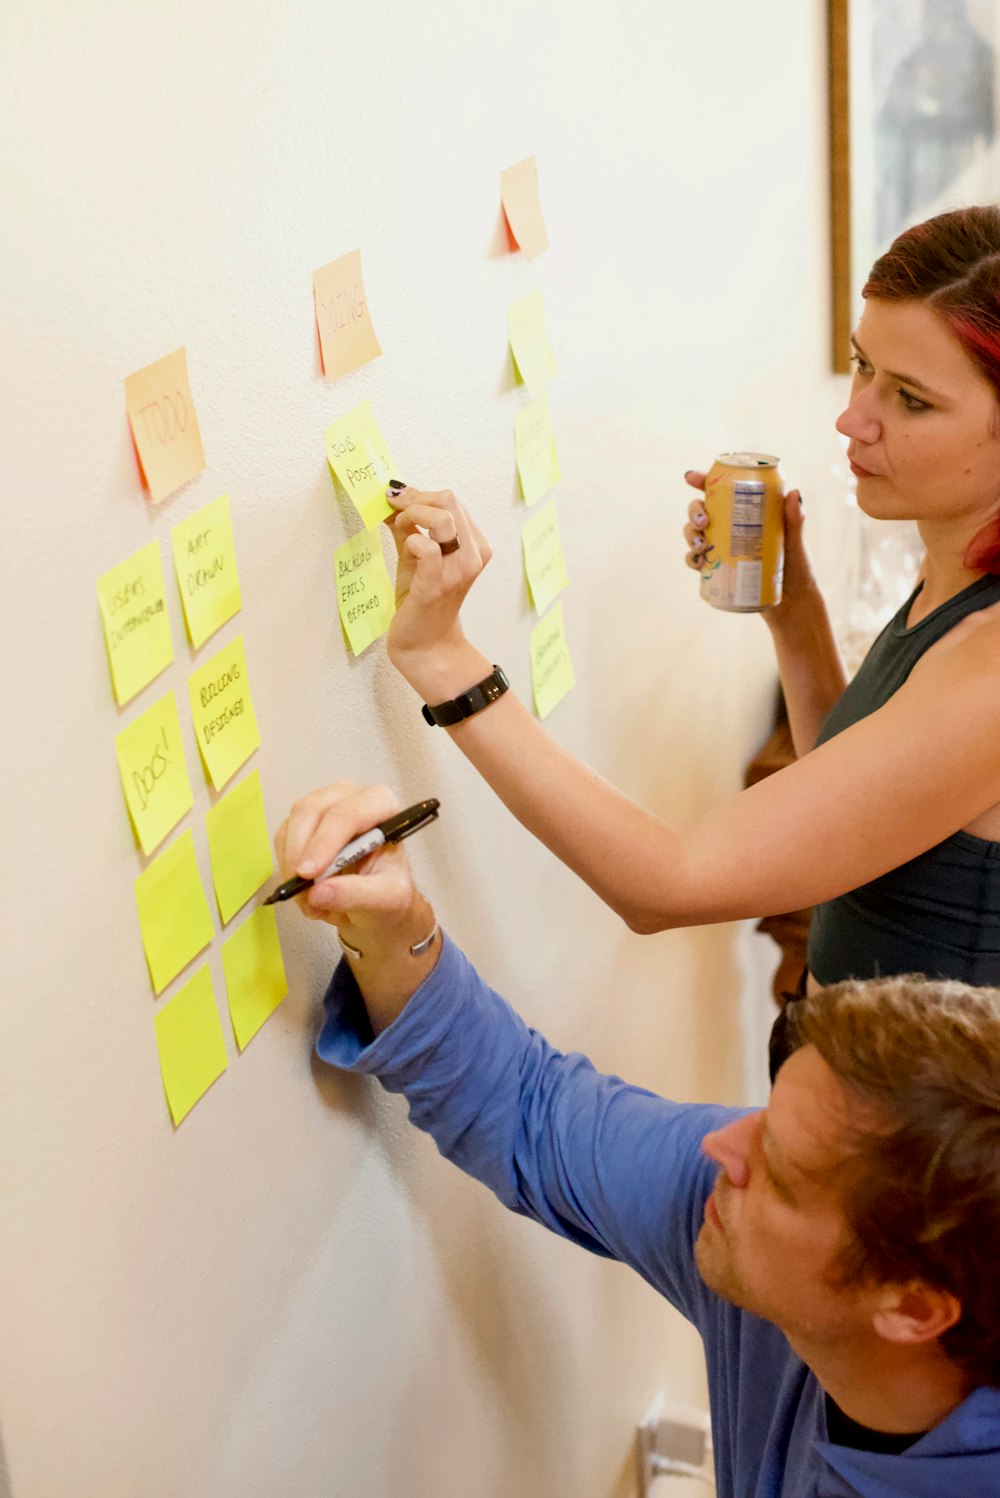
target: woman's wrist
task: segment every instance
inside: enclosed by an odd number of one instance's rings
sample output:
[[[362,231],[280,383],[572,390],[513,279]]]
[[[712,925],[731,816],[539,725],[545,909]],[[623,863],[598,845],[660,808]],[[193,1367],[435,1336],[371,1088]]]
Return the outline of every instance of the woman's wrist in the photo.
[[[389,650],[392,663],[423,701],[433,706],[452,699],[484,679],[493,669],[493,663],[462,636],[447,643],[440,643],[429,648]]]

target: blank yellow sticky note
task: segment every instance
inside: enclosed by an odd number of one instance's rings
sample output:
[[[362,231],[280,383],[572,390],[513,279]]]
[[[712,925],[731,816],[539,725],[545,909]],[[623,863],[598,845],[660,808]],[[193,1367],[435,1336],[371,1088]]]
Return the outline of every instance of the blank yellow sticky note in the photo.
[[[539,615],[545,612],[549,605],[568,583],[564,557],[561,545],[555,502],[551,501],[522,527],[522,546],[526,578],[533,606]]]
[[[125,378],[125,388],[128,416],[144,479],[155,503],[161,502],[206,466],[200,433],[189,382],[185,349],[181,348]]]
[[[514,418],[516,462],[523,498],[530,507],[562,478],[552,429],[549,397],[544,393],[524,407]]]
[[[154,990],[158,995],[190,961],[212,941],[213,924],[197,865],[192,834],[189,828],[151,862],[134,882],[142,939]]]
[[[224,494],[172,528],[172,541],[175,569],[190,641],[197,648],[224,623],[240,610],[242,601],[234,546],[229,495]]]
[[[260,735],[249,689],[243,636],[239,636],[217,652],[189,677],[189,691],[192,716],[200,753],[214,788],[218,791],[260,745]]]
[[[531,631],[530,646],[532,683],[536,711],[543,720],[575,685],[575,678],[564,629],[562,605],[557,603],[550,613]]]
[[[357,655],[388,630],[395,611],[394,589],[385,564],[381,537],[377,532],[363,531],[335,550],[334,555],[338,608],[342,624],[352,652]]]
[[[193,796],[184,756],[176,695],[171,690],[116,736],[116,751],[126,803],[142,850],[147,855],[161,842],[193,804]]]
[[[330,425],[325,432],[326,453],[331,468],[353,502],[365,526],[370,529],[378,525],[393,510],[384,496],[389,479],[399,476],[397,468],[379,431],[372,412],[370,402],[364,402],[348,414]]]
[[[373,328],[362,276],[360,250],[354,250],[314,272],[313,277],[315,307],[324,374],[328,382],[380,356],[382,352]]]
[[[517,376],[528,388],[532,395],[536,395],[548,387],[556,375],[555,359],[549,342],[545,319],[543,296],[540,290],[531,293],[510,305],[508,312],[509,339]]]
[[[222,958],[233,1030],[241,1052],[288,993],[274,909],[261,905],[222,946]]]
[[[97,590],[115,698],[119,705],[124,705],[171,663],[174,656],[165,596],[165,585],[159,543],[152,542],[98,578]]]
[[[178,993],[155,1014],[154,1023],[162,1080],[172,1120],[176,1127],[227,1067],[224,1037],[214,995],[210,972],[207,965],[197,971]]]
[[[540,206],[536,162],[533,156],[501,171],[501,195],[504,212],[513,238],[527,258],[532,259],[549,246],[549,242]]]
[[[224,924],[255,893],[274,871],[274,861],[267,824],[259,772],[255,769],[212,807],[205,816],[213,880],[221,918]]]

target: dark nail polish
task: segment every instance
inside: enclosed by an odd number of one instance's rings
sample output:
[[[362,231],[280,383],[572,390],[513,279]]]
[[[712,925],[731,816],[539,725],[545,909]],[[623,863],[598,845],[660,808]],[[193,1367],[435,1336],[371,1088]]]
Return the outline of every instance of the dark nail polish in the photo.
[[[401,492],[408,487],[406,483],[394,478],[389,480],[388,487],[396,493]]]

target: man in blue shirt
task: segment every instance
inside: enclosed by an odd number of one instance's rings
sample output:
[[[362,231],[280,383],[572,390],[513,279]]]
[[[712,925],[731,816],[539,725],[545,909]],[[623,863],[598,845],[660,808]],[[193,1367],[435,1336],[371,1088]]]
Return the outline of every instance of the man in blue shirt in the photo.
[[[404,850],[381,848],[358,871],[317,883],[298,900],[306,915],[335,924],[346,957],[331,980],[318,1054],[333,1066],[376,1076],[385,1089],[406,1096],[412,1122],[432,1135],[443,1155],[487,1185],[505,1205],[596,1253],[628,1263],[697,1326],[706,1350],[719,1493],[730,1498],[992,1498],[1000,1491],[1000,991],[901,978],[833,986],[796,1006],[797,1042],[763,1111],[672,1103],[597,1072],[583,1056],[561,1054],[525,1025],[439,930],[430,907],[412,884]],[[336,783],[298,801],[276,839],[283,872],[312,876],[327,867],[345,843],[397,809],[391,791]]]

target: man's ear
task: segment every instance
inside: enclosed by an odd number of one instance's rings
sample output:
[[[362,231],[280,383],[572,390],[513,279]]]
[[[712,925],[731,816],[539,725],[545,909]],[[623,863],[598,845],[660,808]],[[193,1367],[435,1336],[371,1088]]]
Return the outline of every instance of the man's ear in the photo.
[[[919,1280],[906,1285],[882,1287],[872,1318],[873,1328],[884,1340],[901,1345],[915,1345],[939,1338],[960,1319],[962,1311],[961,1302],[950,1292],[932,1287]]]

